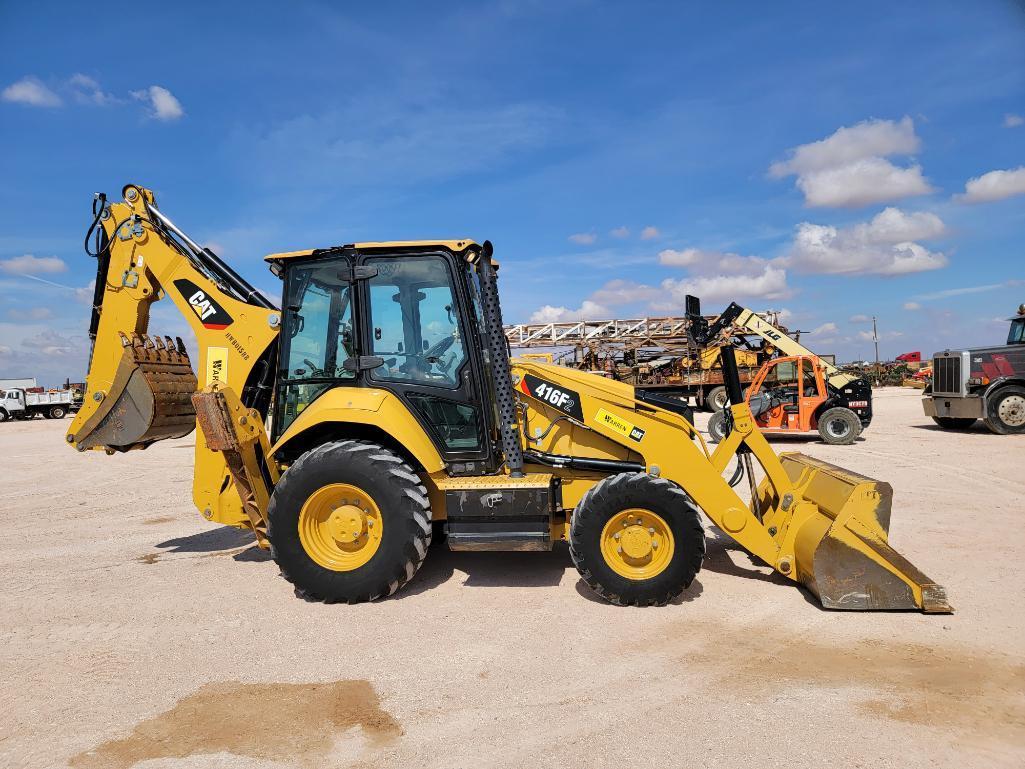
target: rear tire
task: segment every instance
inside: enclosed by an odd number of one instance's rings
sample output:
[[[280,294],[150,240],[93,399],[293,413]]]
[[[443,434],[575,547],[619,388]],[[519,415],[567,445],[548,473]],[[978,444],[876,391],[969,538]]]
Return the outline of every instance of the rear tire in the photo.
[[[849,445],[855,442],[862,429],[860,419],[853,411],[845,407],[835,407],[827,410],[821,414],[818,420],[818,431],[823,441],[832,445]]]
[[[704,532],[697,509],[683,490],[668,480],[641,473],[623,473],[599,481],[583,497],[572,516],[570,536],[570,552],[580,576],[588,586],[604,599],[616,605],[665,605],[681,594],[689,586],[700,569],[705,551]],[[626,543],[628,537],[644,542],[649,537],[662,543],[662,550],[652,549],[631,564],[626,557],[614,566],[602,544],[610,544],[609,535],[621,531],[623,547],[631,548]],[[645,520],[642,525],[620,526],[617,522],[626,513]],[[633,571],[634,575],[628,577],[621,571]]]
[[[705,408],[713,412],[722,410],[728,405],[729,399],[725,386],[717,386],[708,392],[704,399],[704,404]]]
[[[49,418],[56,419],[63,419],[66,414],[66,409],[62,406],[53,406],[49,411],[47,415]]]
[[[1005,387],[999,390],[993,398],[989,400],[984,423],[994,434],[1025,434],[1025,388],[1015,385]]]
[[[713,414],[709,420],[706,428],[711,442],[717,444],[726,438],[727,433],[725,411],[721,410]]]
[[[966,429],[974,425],[977,420],[976,418],[940,417],[935,416],[931,418],[936,424],[945,429],[960,430]]]
[[[360,603],[391,595],[412,578],[423,563],[432,537],[431,514],[426,490],[410,466],[392,451],[368,441],[346,440],[324,444],[304,454],[283,475],[273,492],[268,509],[268,535],[272,554],[284,577],[293,583],[299,593],[308,598],[328,602]],[[309,523],[317,515],[308,508],[312,501],[342,484],[347,490],[357,489],[366,500],[357,504],[354,493],[346,493],[358,516],[360,506],[375,509],[366,519],[360,536],[344,542],[331,530],[332,521]],[[357,565],[360,547],[369,547],[369,558]],[[356,540],[369,543],[372,533],[377,541],[373,546],[356,544]],[[342,510],[350,501],[342,498],[335,509]],[[342,566],[327,567],[332,558]],[[377,532],[372,529],[373,521],[379,521]]]

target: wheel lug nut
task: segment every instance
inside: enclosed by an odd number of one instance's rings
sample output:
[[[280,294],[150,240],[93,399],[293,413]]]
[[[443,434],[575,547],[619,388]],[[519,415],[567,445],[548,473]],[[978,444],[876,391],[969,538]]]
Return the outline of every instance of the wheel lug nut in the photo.
[[[654,534],[654,530],[655,531],[653,527],[649,527],[648,531],[650,535],[651,534]]]
[[[619,540],[621,535],[620,534],[619,532],[618,532],[614,534],[614,539]]]
[[[654,540],[652,542],[652,549],[657,549],[658,547],[658,542]]]
[[[623,553],[623,549],[622,547],[618,547],[617,549],[617,553],[621,554]]]

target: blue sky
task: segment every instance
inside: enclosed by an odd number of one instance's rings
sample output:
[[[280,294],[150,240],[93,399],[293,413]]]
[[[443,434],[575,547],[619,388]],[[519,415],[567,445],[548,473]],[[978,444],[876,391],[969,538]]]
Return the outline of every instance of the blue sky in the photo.
[[[80,249],[93,190],[115,195],[129,181],[152,187],[164,212],[271,294],[278,286],[260,260],[268,252],[373,239],[471,237],[497,244],[506,321],[681,313],[684,293],[697,290],[709,312],[735,299],[751,307],[785,309],[790,326],[813,331],[812,347],[848,359],[872,356],[864,317],[878,315],[882,355],[1000,341],[1006,334],[1006,319],[1025,297],[1025,3],[1006,0],[917,4],[509,2],[491,3],[191,3],[133,6],[102,14],[90,4],[0,4],[0,317],[0,375],[36,375],[48,383],[84,375],[88,306],[82,299],[95,267]],[[154,314],[153,332],[180,333],[184,324],[170,307]]]

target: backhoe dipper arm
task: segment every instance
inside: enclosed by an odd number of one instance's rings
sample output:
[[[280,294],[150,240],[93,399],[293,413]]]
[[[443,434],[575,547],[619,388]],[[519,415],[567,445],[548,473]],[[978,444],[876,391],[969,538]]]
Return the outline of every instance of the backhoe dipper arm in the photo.
[[[143,448],[159,440],[187,435],[197,424],[190,396],[198,389],[216,383],[238,394],[246,406],[266,415],[280,318],[279,310],[208,249],[201,248],[159,211],[151,191],[131,184],[124,188],[124,201],[102,206],[97,215],[102,234],[90,337],[92,344],[84,403],[67,433],[67,442],[79,450],[103,449],[110,453]],[[206,518],[228,524],[245,525],[247,520],[234,484],[224,482],[228,475],[222,454],[208,449],[202,433],[196,439],[194,501]],[[182,342],[148,335],[152,303],[168,297],[188,322],[198,341],[198,379]]]
[[[734,327],[753,333],[761,337],[788,356],[818,356],[756,313],[733,302],[723,312],[708,329],[706,339],[713,342],[723,333]],[[858,377],[840,371],[835,365],[819,358],[828,382],[835,387],[841,388]]]

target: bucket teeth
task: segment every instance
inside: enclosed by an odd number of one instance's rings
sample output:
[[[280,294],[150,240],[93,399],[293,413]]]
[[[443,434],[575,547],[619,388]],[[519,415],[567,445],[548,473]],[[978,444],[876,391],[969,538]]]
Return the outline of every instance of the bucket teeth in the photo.
[[[160,440],[185,436],[195,428],[195,411],[190,397],[197,389],[198,382],[182,340],[136,333],[120,333],[123,355],[110,388],[99,409],[83,425],[76,438],[77,447],[84,449],[99,446],[119,451],[141,448]]]

